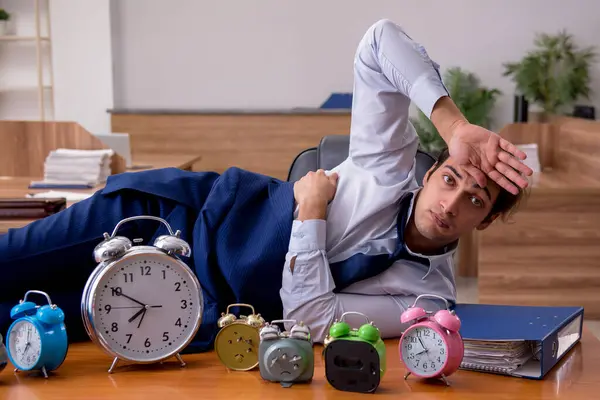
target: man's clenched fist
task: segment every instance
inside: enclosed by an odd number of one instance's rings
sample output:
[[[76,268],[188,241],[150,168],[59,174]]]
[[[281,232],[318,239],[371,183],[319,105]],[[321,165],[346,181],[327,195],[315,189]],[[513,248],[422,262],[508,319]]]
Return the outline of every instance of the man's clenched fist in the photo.
[[[324,170],[320,169],[315,172],[311,171],[294,184],[294,196],[296,201],[299,206],[299,220],[314,219],[325,219],[327,205],[334,197],[337,186],[338,176],[335,172],[329,175],[325,174]]]

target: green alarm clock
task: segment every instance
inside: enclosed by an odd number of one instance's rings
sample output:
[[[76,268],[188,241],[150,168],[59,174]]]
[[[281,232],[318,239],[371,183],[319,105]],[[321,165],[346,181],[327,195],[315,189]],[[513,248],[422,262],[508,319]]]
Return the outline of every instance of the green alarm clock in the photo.
[[[367,316],[358,312],[344,312],[339,320],[334,321],[324,342],[324,349],[323,354],[327,381],[335,388],[342,391],[370,393],[376,390],[385,373],[386,365],[386,349],[384,341],[381,339],[379,330]],[[366,323],[357,329],[352,327],[345,321],[345,317],[352,314],[358,315],[366,318]]]
[[[48,372],[55,370],[64,362],[68,348],[68,342],[66,328],[64,322],[65,316],[63,311],[52,302],[48,294],[42,291],[32,290],[26,292],[24,298],[11,309],[11,318],[15,320],[10,326],[7,333],[7,346],[8,356],[12,364],[16,367],[15,372],[20,370],[24,371],[39,370],[43,373],[44,377],[48,378]],[[40,306],[30,301],[26,301],[28,296],[33,293],[40,294],[46,297],[48,304]]]

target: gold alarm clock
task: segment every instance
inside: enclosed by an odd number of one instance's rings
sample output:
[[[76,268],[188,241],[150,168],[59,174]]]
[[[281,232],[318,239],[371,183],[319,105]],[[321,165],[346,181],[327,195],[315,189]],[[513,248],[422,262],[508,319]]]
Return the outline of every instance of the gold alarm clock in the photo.
[[[253,369],[258,365],[258,350],[260,342],[259,330],[265,325],[265,321],[260,314],[256,314],[252,305],[240,303],[228,305],[226,313],[222,313],[218,321],[218,325],[220,329],[215,340],[215,349],[218,356],[222,363],[231,370],[246,371]],[[230,308],[236,306],[251,308],[251,314],[247,316],[240,315],[239,318],[230,312]]]

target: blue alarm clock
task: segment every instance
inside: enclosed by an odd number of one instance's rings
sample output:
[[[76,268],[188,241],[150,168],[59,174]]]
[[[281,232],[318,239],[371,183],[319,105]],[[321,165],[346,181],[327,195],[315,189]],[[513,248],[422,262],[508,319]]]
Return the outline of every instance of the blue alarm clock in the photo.
[[[15,372],[20,371],[40,370],[47,379],[49,371],[56,370],[65,360],[68,348],[68,342],[64,318],[64,312],[52,302],[48,294],[42,291],[32,290],[26,292],[24,298],[11,309],[11,318],[15,320],[9,327],[6,340],[9,359],[15,367]],[[46,297],[48,304],[40,306],[27,300],[28,295],[34,293],[40,294]]]

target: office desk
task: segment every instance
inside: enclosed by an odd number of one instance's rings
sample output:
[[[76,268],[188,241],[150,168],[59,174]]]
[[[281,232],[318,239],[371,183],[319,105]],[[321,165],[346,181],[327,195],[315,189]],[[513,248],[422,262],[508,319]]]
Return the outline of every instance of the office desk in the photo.
[[[320,357],[321,346],[315,346],[315,373],[313,381],[308,384],[298,384],[284,390],[279,384],[262,381],[258,370],[246,372],[229,372],[220,363],[214,352],[182,356],[188,365],[182,369],[174,358],[161,365],[131,366],[126,365],[116,368],[112,374],[107,373],[112,359],[102,353],[100,349],[89,343],[72,344],[64,364],[46,379],[36,373],[14,372],[10,365],[0,374],[0,393],[5,392],[3,399],[41,399],[45,400],[82,398],[89,399],[166,400],[201,399],[312,399],[371,398],[364,394],[342,392],[334,389],[325,381],[323,364]],[[375,398],[414,399],[486,399],[567,399],[571,400],[596,398],[600,389],[600,342],[585,329],[582,340],[543,381],[538,381],[460,370],[449,378],[451,386],[447,387],[438,382],[426,383],[411,376],[405,381],[403,377],[405,369],[397,356],[397,339],[387,341],[388,370],[375,394]]]
[[[172,167],[179,168],[185,170],[192,171],[195,164],[201,160],[202,156],[197,155],[177,156],[154,154],[140,154],[133,157],[133,161],[134,167],[127,170],[127,172],[135,172],[153,169]],[[41,178],[23,177],[0,176],[0,198],[24,198],[27,194],[45,192],[52,190],[91,194],[103,188],[103,184],[91,189],[29,189],[28,186],[32,180],[41,180]],[[0,219],[0,234],[5,233],[11,228],[18,228],[24,226],[33,221],[29,219],[14,219],[8,220]],[[74,202],[67,202],[68,207]]]
[[[0,198],[25,198],[26,194],[35,193],[46,192],[54,189],[29,189],[28,186],[31,181],[39,178],[23,177],[12,177],[0,176]],[[28,219],[22,218],[20,219],[0,219],[0,234],[6,233],[9,229],[22,227],[34,221],[33,219]],[[105,186],[101,185],[92,189],[56,189],[54,190],[90,194],[91,194]],[[70,206],[74,202],[68,201],[66,206]]]

